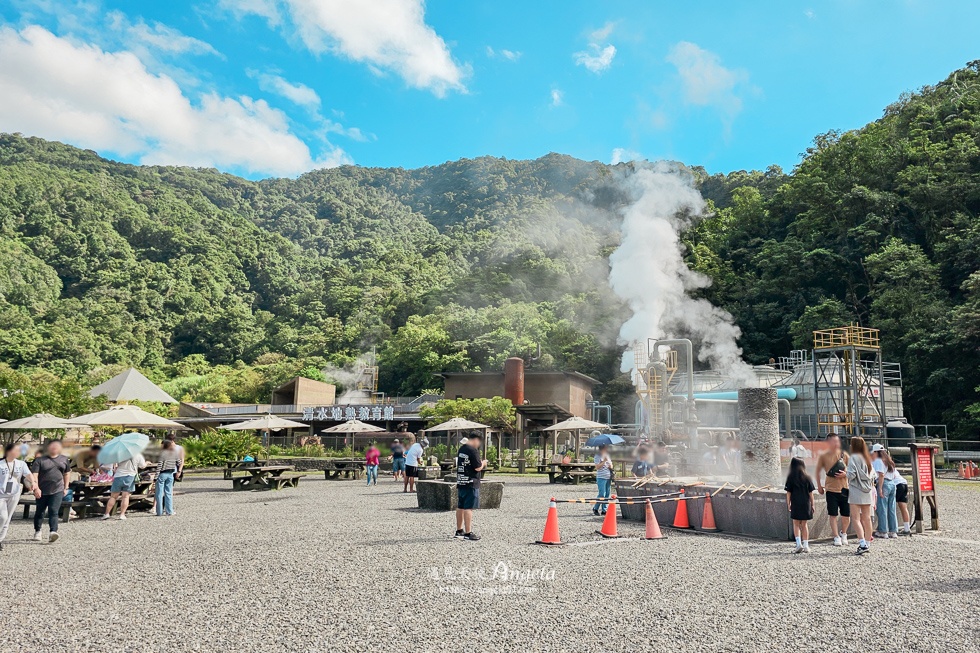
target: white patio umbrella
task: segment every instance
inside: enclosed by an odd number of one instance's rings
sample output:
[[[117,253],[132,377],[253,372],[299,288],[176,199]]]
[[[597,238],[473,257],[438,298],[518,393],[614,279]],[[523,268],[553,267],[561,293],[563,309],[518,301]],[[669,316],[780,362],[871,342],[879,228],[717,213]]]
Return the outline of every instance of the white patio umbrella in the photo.
[[[302,423],[288,420],[269,414],[267,414],[259,418],[244,421],[222,426],[220,428],[226,430],[279,430],[287,428],[300,428],[307,429],[309,425]]]
[[[486,425],[471,421],[463,418],[456,417],[438,425],[425,429],[426,432],[439,431],[455,431],[457,436],[457,444],[459,440],[459,432],[463,430],[484,430],[483,444],[484,453],[486,453],[488,445],[486,437],[491,427]]]
[[[183,425],[168,419],[146,411],[134,405],[116,405],[106,410],[84,415],[68,420],[71,425],[108,426],[131,428],[191,430]]]
[[[353,446],[353,436],[358,433],[369,433],[384,432],[385,429],[355,419],[347,421],[321,431],[321,433],[350,433],[352,437],[351,445]]]
[[[585,419],[574,415],[573,417],[543,429],[543,431],[559,432],[560,431],[571,431],[575,433],[575,454],[577,459],[580,453],[580,432],[583,430],[606,429],[608,425]],[[557,452],[557,436],[554,445],[553,451]]]
[[[78,428],[81,426],[47,413],[39,413],[31,416],[4,422],[0,425],[0,429],[7,430],[56,430],[65,429]]]

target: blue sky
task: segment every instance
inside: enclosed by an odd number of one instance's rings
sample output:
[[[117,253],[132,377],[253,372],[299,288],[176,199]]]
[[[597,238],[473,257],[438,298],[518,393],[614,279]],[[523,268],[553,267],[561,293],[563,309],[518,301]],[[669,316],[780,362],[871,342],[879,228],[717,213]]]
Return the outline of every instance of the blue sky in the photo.
[[[128,162],[211,166],[253,178],[296,175],[313,168],[344,163],[411,168],[484,155],[521,159],[557,152],[604,162],[633,158],[671,158],[719,172],[779,165],[790,170],[817,132],[859,127],[874,119],[902,93],[939,81],[969,60],[980,58],[980,3],[907,1],[732,2],[427,2],[410,0],[211,0],[155,2],[0,0],[0,130],[64,141]]]

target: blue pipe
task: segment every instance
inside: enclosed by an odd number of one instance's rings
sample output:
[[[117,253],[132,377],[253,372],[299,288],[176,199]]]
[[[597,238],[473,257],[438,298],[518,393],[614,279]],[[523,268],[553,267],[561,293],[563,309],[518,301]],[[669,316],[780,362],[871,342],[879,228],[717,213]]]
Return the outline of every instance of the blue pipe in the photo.
[[[694,399],[710,399],[737,400],[738,396],[737,391],[719,391],[715,392],[694,393]],[[795,400],[797,397],[797,392],[794,388],[787,387],[783,388],[777,388],[777,399]]]

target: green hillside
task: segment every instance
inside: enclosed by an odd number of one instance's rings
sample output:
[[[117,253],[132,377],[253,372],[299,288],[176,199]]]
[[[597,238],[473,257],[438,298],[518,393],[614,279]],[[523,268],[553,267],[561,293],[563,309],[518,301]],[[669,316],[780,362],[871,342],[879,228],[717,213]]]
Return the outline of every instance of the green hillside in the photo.
[[[43,372],[88,383],[105,377],[120,365],[133,363],[183,397],[249,401],[297,370],[344,365],[376,345],[387,393],[407,395],[433,385],[431,371],[498,368],[505,357],[543,346],[539,367],[572,368],[604,380],[602,399],[628,406],[629,385],[618,372],[621,351],[614,339],[626,313],[605,285],[606,257],[618,243],[619,180],[631,175],[631,164],[612,166],[552,154],[530,162],[481,157],[415,170],[345,167],[311,172],[298,178],[253,182],[208,169],[132,166],[101,159],[96,153],[20,135],[0,135],[0,361],[30,376]],[[809,331],[854,320],[883,330],[885,358],[903,363],[907,406],[916,422],[944,422],[977,440],[980,370],[980,84],[976,61],[935,86],[900,98],[879,120],[853,132],[820,134],[792,175],[777,169],[709,176],[695,168],[703,194],[718,210],[686,235],[690,265],[715,279],[705,296],[732,312],[743,333],[745,359],[759,363],[806,345]]]

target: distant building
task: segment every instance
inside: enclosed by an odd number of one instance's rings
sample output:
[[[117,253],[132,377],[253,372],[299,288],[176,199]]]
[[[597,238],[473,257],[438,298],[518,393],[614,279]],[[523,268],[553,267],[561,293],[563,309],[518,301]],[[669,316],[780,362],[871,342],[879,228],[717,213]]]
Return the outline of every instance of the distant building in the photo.
[[[271,400],[272,406],[322,406],[335,404],[336,386],[332,384],[296,376],[273,390]]]
[[[559,410],[555,414],[564,415],[563,419],[573,415],[591,419],[590,411],[586,403],[594,386],[600,384],[598,380],[574,371],[532,371],[523,372],[523,388],[524,404],[534,406],[556,406]],[[504,384],[505,376],[503,372],[445,372],[436,375],[445,381],[445,399],[467,399],[501,397],[505,396]]]
[[[134,368],[130,368],[88,391],[88,395],[94,398],[104,394],[111,402],[139,401],[169,403],[177,403],[177,401]]]

